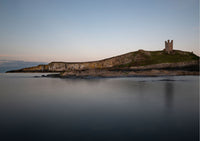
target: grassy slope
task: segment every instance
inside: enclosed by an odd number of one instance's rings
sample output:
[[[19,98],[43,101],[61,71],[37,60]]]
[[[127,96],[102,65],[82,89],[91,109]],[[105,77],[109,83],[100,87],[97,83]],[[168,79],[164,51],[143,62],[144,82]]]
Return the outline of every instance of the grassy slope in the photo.
[[[197,60],[200,58],[194,54],[190,52],[185,52],[177,50],[174,50],[173,53],[169,54],[164,51],[139,51],[133,52],[133,59],[131,63],[126,64],[114,67],[117,68],[121,68],[135,66],[142,66],[155,64],[166,63],[171,63],[184,62]]]

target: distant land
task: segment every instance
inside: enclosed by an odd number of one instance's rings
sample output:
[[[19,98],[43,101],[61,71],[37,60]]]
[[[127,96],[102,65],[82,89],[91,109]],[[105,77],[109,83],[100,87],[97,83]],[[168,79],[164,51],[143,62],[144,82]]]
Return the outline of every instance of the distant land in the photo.
[[[3,73],[10,70],[19,69],[28,67],[35,66],[41,64],[45,64],[45,62],[28,62],[24,61],[12,60],[0,60],[0,73]]]
[[[178,50],[168,50],[164,49],[159,51],[150,51],[140,50],[117,56],[97,61],[87,62],[52,62],[46,65],[41,65],[15,70],[8,71],[9,73],[24,72],[46,72],[44,73],[53,72],[60,73],[56,75],[52,75],[50,76],[63,77],[105,77],[128,76],[151,76],[174,75],[199,75],[199,57],[191,52],[182,51]]]

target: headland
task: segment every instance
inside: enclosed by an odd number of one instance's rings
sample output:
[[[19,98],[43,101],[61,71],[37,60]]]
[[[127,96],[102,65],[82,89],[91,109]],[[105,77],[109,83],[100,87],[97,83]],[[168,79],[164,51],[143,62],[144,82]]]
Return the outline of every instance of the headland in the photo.
[[[174,75],[199,75],[199,57],[192,52],[183,51],[177,50],[173,50],[173,41],[165,41],[165,49],[158,51],[150,51],[140,50],[109,58],[97,61],[85,62],[52,62],[46,65],[41,65],[15,70],[8,71],[7,73],[20,73],[18,72],[27,73],[40,72],[49,73],[53,72],[54,73],[59,73],[59,77],[86,77],[90,76],[95,77],[105,77],[128,76],[151,76]]]

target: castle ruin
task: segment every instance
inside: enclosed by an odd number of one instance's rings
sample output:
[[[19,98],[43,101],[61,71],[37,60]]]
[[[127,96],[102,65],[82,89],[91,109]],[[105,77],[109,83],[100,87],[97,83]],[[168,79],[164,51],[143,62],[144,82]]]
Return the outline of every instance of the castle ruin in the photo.
[[[173,50],[173,41],[172,39],[170,43],[170,40],[167,41],[165,41],[165,49],[164,49],[169,55]]]

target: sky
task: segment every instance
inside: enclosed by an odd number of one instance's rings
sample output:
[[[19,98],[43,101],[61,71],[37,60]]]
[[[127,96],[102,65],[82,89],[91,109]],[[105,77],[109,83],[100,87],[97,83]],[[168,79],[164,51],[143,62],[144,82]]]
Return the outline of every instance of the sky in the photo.
[[[71,62],[82,61],[89,61],[98,60],[142,49],[147,50],[160,50],[164,49],[164,41],[170,39],[174,40],[174,49],[188,51],[193,51],[195,54],[200,55],[199,42],[199,0],[0,0],[0,59],[11,60],[36,61],[42,62],[61,61]]]

